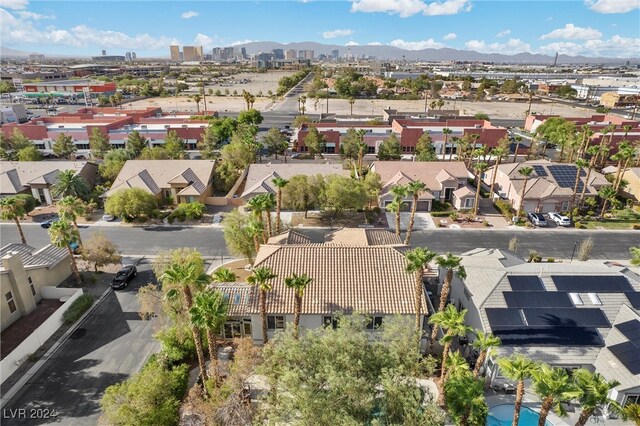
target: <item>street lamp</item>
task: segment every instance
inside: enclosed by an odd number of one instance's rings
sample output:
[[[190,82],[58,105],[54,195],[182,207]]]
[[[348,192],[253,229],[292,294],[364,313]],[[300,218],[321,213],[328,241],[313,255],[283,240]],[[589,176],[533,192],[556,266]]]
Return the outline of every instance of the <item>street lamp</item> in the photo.
[[[578,243],[579,242],[575,242],[574,245],[571,257],[570,262],[572,262],[574,257],[575,253]]]

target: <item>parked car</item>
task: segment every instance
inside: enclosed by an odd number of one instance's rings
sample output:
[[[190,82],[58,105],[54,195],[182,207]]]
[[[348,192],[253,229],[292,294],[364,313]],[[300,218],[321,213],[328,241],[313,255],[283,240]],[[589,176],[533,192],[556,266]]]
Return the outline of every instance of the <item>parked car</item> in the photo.
[[[219,214],[215,214],[213,217],[212,223],[215,224],[219,224],[222,222],[223,218],[222,214],[218,213]]]
[[[552,212],[548,213],[548,218],[554,222],[559,226],[563,226],[566,227],[570,226],[571,222],[569,218],[568,217],[556,212]]]
[[[110,285],[114,289],[121,289],[127,287],[130,280],[134,278],[137,274],[137,268],[132,265],[128,265],[130,266],[125,266],[119,270],[113,278]]]
[[[50,228],[52,224],[58,221],[59,220],[56,216],[56,218],[50,219],[42,223],[41,222],[41,227],[45,229],[46,229]]]
[[[547,226],[547,223],[542,213],[528,213],[527,216],[529,220],[534,226],[543,227]]]
[[[112,215],[108,214],[104,214],[102,217],[102,220],[109,222],[110,222],[116,219],[116,217]]]

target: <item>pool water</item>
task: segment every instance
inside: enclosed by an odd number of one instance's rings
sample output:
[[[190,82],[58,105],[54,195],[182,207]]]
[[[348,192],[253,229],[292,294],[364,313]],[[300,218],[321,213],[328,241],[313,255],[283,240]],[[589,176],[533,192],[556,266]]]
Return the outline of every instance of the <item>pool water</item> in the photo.
[[[513,421],[514,409],[514,404],[503,404],[492,407],[489,411],[487,419],[486,426],[511,426]],[[539,418],[539,414],[535,411],[525,406],[521,406],[520,415],[518,426],[537,426]],[[554,425],[547,420],[545,424],[547,426],[552,426]]]

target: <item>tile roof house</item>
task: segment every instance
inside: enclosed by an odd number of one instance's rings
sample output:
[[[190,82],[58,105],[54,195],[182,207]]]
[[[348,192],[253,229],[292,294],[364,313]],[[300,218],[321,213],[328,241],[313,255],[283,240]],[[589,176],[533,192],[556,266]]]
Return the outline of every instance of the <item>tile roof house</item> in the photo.
[[[110,189],[101,196],[107,198],[119,190],[130,188],[140,188],[154,195],[160,200],[171,197],[175,203],[199,201],[206,204],[206,198],[212,196],[212,185],[215,162],[211,160],[128,160],[114,181]]]
[[[333,175],[350,176],[350,171],[343,168],[341,164],[293,164],[289,163],[283,164],[276,164],[268,163],[266,164],[253,164],[249,165],[244,188],[240,198],[246,200],[263,193],[277,193],[277,188],[273,183],[273,179],[278,177],[288,179],[297,175],[303,175],[312,176],[319,175],[326,176]]]
[[[380,175],[383,186],[380,192],[379,204],[382,209],[394,200],[390,189],[397,185],[405,185],[414,181],[421,181],[427,186],[428,190],[420,195],[417,206],[417,211],[431,211],[434,201],[443,202],[447,201],[459,210],[472,208],[475,197],[475,189],[468,186],[467,179],[471,176],[463,162],[414,162],[392,161],[375,161],[370,170]],[[413,202],[412,197],[406,197],[405,202],[405,208],[410,209]]]
[[[488,185],[491,184],[493,174],[497,173],[495,182],[496,186],[495,190],[501,198],[508,199],[516,210],[521,204],[521,194],[525,179],[518,171],[523,167],[530,167],[534,169],[533,173],[528,177],[523,208],[525,212],[539,212],[543,213],[568,210],[571,202],[577,171],[576,166],[572,164],[551,162],[547,160],[537,160],[518,163],[508,163],[497,166],[487,170],[482,181]],[[585,168],[580,172],[577,201],[586,183],[585,197],[596,197],[600,188],[610,184],[602,174],[592,170],[589,176],[589,181],[585,183],[588,170]]]
[[[42,288],[46,286],[57,286],[71,275],[69,256],[67,250],[48,245],[39,250],[25,244],[13,243],[0,248],[0,290],[2,294],[1,325],[2,331],[19,318],[35,310],[37,304],[42,298]]]
[[[54,198],[50,190],[51,186],[56,182],[57,176],[61,171],[74,170],[78,175],[82,176],[92,189],[95,184],[98,173],[98,165],[92,162],[76,161],[0,161],[0,196],[7,196],[19,194],[31,194],[43,204],[53,204]]]
[[[640,167],[634,167],[626,169],[622,173],[622,179],[628,182],[628,185],[625,189],[622,195],[630,198],[635,199],[636,202],[640,201]]]
[[[499,375],[494,358],[519,353],[538,361],[567,368],[594,368],[610,380],[617,380],[622,384],[616,388],[618,401],[624,403],[627,397],[640,394],[640,324],[640,276],[623,266],[601,261],[580,262],[580,266],[569,263],[528,263],[513,253],[506,250],[480,248],[462,254],[462,263],[468,275],[464,281],[455,276],[452,286],[451,300],[459,308],[469,309],[465,320],[471,327],[492,333],[502,339],[502,346],[494,351],[486,366],[487,374],[494,381]]]
[[[304,329],[317,328],[332,322],[333,316],[340,312],[349,314],[357,312],[372,316],[371,329],[382,324],[386,315],[405,315],[414,316],[415,291],[414,276],[405,271],[407,263],[404,253],[406,247],[389,231],[354,229],[344,229],[331,233],[326,243],[295,242],[290,244],[284,237],[279,244],[274,236],[267,244],[261,246],[253,267],[270,267],[278,277],[271,280],[272,290],[267,293],[268,331],[270,335],[293,320],[294,306],[293,292],[284,285],[284,279],[292,274],[306,274],[314,280],[305,290],[300,326]],[[244,314],[231,320],[237,323],[250,323],[253,339],[259,343],[262,339],[261,319],[259,313],[259,292],[253,287],[249,287],[249,299],[243,308],[235,308]],[[219,288],[228,294],[230,298],[246,287],[246,283],[229,283]],[[426,312],[427,301],[424,293],[422,299],[422,313]],[[240,296],[239,301],[247,300]]]

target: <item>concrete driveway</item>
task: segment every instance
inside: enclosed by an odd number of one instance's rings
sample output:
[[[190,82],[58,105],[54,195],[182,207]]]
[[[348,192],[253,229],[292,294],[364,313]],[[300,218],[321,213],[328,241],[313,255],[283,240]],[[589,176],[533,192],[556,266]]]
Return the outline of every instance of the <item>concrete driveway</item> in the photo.
[[[125,289],[110,292],[97,308],[84,320],[70,337],[52,356],[25,386],[3,407],[3,423],[9,424],[32,425],[55,423],[66,425],[96,425],[101,414],[99,403],[107,387],[127,379],[140,370],[151,354],[159,351],[159,343],[152,338],[155,321],[142,321],[138,315],[137,288],[155,281],[150,261],[143,260],[138,266],[138,274]],[[55,413],[56,417],[42,418],[30,417],[31,409],[43,409]],[[26,409],[26,417],[19,417],[17,409]],[[131,265],[133,259],[127,259],[126,263]],[[33,414],[44,413],[35,410]]]
[[[416,212],[414,222],[413,230],[416,231],[431,229],[437,229],[430,214],[425,212]],[[407,230],[409,225],[411,213],[409,212],[401,212],[400,217],[400,229],[403,231]],[[387,212],[386,215],[387,221],[389,225],[389,230],[395,231],[395,214]]]

